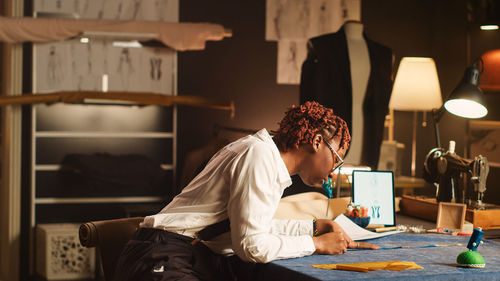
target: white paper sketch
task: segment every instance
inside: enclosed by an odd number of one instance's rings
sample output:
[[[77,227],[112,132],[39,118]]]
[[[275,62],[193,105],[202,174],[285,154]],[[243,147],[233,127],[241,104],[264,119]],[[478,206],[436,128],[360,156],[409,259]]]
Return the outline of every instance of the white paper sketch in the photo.
[[[162,77],[162,67],[161,67],[163,59],[158,55],[159,50],[155,48],[155,53],[154,55],[149,57],[150,67],[150,73],[149,71],[151,81],[152,89],[158,89],[160,88],[160,84]]]
[[[311,20],[310,15],[311,11],[310,0],[267,0],[266,19],[266,40],[295,39],[307,37]]]
[[[149,72],[143,74],[147,75],[150,81],[150,86],[149,91],[155,93],[167,94],[171,95],[174,90],[174,81],[172,81],[173,70],[171,66],[173,65],[174,51],[169,49],[161,48],[163,49],[158,48],[154,49],[149,49],[143,53],[145,57],[142,63],[145,63],[144,68],[149,66]]]
[[[41,12],[48,12],[66,14],[71,14],[75,12],[75,8],[74,3],[73,1],[64,0],[66,1],[60,0],[41,0],[37,1],[34,1],[34,11]]]
[[[360,0],[310,0],[306,1],[302,0],[267,0],[266,7],[266,40],[271,41],[276,41],[284,39],[300,39],[309,38],[327,33],[334,32],[347,20],[360,20]]]
[[[343,22],[349,20],[354,20],[361,21],[361,0],[341,0],[341,4],[343,11]]]
[[[58,87],[64,78],[63,65],[61,50],[56,47],[55,45],[51,45],[47,54],[47,68],[45,72],[47,76],[47,82],[48,86],[52,88],[54,87]]]
[[[131,20],[136,19],[158,21],[178,22],[178,16],[179,4],[178,0],[34,0],[34,11],[43,12],[59,13],[66,16],[73,14],[76,18],[95,19],[108,19]]]
[[[324,34],[335,32],[339,29],[346,20],[360,20],[361,6],[360,0],[310,0],[306,1],[300,0],[267,0],[266,5],[266,40],[273,41],[278,41],[277,84],[300,84],[300,68],[307,54],[306,41],[310,38]]]
[[[373,232],[362,228],[353,222],[347,217],[341,213],[334,221],[339,224],[346,233],[349,233],[350,238],[356,241],[372,239],[378,238],[398,233],[402,232],[397,230],[393,231],[389,231],[380,233]]]
[[[132,59],[132,56],[129,48],[122,48],[119,57],[116,72],[120,77],[120,79],[124,89],[129,89],[129,83],[133,77],[135,70],[135,59]]]
[[[344,10],[342,6],[343,1],[339,0],[317,0],[312,2],[311,18],[315,20],[311,21],[309,33],[308,38],[320,35],[329,33],[334,32],[341,26],[344,21]]]
[[[177,11],[179,10],[178,5],[178,0],[147,0],[146,3],[142,4],[138,16],[137,14],[138,19],[146,19],[150,20],[157,21],[178,22],[179,20]]]
[[[34,92],[52,92],[66,90],[83,90],[102,91],[102,78],[105,73],[108,77],[108,91],[117,91],[151,92],[171,95],[174,90],[175,52],[169,49],[135,48],[121,48],[112,46],[113,41],[105,38],[92,40],[88,44],[84,44],[77,40],[34,45],[34,56],[36,71],[34,77]],[[94,18],[113,19],[118,17],[123,20],[135,19],[150,20],[178,21],[178,0],[64,0],[34,0],[35,11],[39,11],[54,13],[75,13],[81,18]]]
[[[279,40],[278,43],[278,58],[277,65],[278,69],[277,74],[277,84],[299,84],[300,80],[301,66],[306,57],[307,53],[307,49],[305,48],[306,40]]]

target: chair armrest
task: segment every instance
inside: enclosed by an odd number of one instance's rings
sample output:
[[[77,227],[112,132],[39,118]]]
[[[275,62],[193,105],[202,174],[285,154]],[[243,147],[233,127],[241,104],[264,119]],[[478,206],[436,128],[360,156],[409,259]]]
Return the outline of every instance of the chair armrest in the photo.
[[[79,230],[79,237],[81,245],[85,246],[86,247],[95,247],[99,244],[97,228],[94,224],[93,222],[88,222],[80,225]]]

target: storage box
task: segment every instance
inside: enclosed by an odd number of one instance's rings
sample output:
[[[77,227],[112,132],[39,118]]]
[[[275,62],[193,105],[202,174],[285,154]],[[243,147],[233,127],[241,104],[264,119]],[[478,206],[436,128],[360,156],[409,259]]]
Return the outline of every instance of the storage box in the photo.
[[[438,205],[435,198],[423,198],[404,195],[400,204],[401,211],[405,214],[431,221],[437,221]],[[484,229],[500,229],[500,206],[491,204],[486,204],[486,210],[466,209],[465,220],[471,222],[475,228],[480,227]]]
[[[80,243],[78,234],[79,224],[39,224],[36,228],[36,272],[41,276],[49,280],[94,278],[95,268],[95,248],[84,248]]]
[[[466,208],[465,204],[454,203],[444,202],[440,202],[438,205],[438,211],[436,224],[436,228],[438,229],[442,228],[451,230],[455,230],[461,232],[463,228],[465,220]]]

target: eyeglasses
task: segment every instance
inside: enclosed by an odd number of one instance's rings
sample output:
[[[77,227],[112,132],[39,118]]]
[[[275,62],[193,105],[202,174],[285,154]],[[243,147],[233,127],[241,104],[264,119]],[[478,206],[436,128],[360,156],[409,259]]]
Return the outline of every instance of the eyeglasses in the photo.
[[[340,168],[344,163],[344,161],[331,145],[326,141],[323,139],[324,142],[329,148],[332,152],[332,157],[334,162],[333,167],[329,174],[333,173],[336,169]],[[335,162],[335,157],[333,157],[333,154],[335,154],[339,160],[338,163],[336,160]]]

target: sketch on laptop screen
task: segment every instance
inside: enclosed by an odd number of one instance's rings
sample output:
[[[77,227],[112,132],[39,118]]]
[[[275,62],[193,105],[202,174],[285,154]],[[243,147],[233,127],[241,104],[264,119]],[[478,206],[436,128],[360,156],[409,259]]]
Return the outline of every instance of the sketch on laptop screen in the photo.
[[[370,224],[391,226],[395,226],[395,213],[394,190],[393,173],[390,171],[353,171],[353,200],[356,205],[361,205],[369,208],[368,214],[370,217]]]

